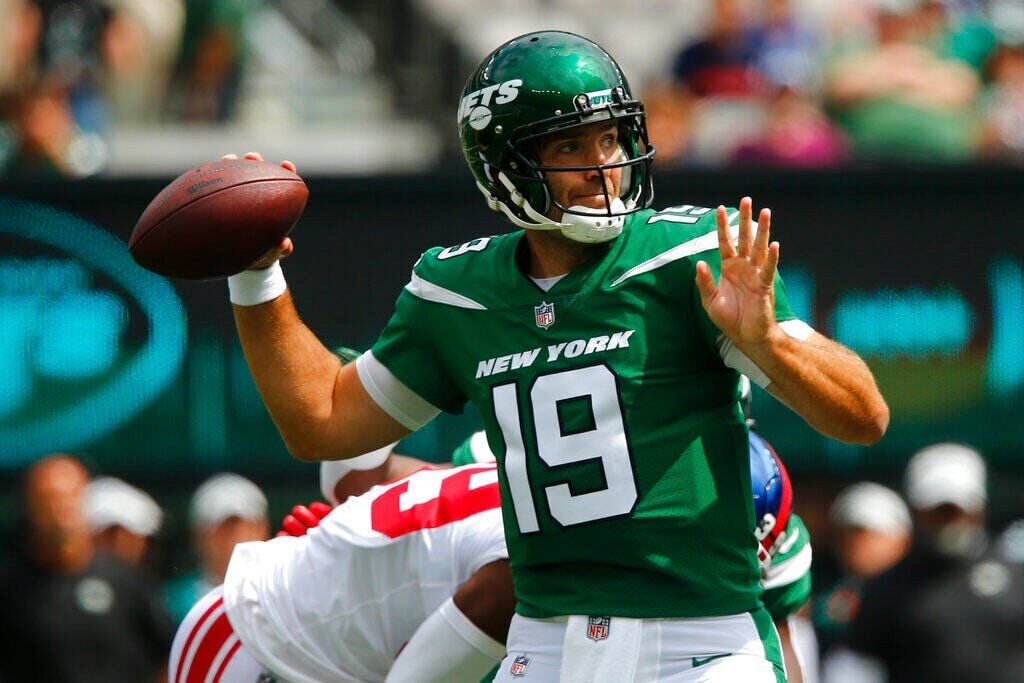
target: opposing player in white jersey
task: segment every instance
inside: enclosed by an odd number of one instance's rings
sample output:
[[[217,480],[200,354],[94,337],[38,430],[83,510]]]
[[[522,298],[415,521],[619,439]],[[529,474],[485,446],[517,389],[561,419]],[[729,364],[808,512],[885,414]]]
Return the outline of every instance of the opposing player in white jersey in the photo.
[[[257,680],[318,681],[478,681],[504,654],[504,640],[515,605],[502,526],[496,468],[491,464],[437,470],[420,462],[423,468],[402,479],[373,487],[367,494],[350,498],[329,513],[308,535],[237,546],[223,584],[197,603],[179,629],[172,652],[169,673],[171,683],[202,681],[252,683]],[[382,464],[389,448],[364,456]],[[389,465],[406,467],[417,462],[409,459]]]

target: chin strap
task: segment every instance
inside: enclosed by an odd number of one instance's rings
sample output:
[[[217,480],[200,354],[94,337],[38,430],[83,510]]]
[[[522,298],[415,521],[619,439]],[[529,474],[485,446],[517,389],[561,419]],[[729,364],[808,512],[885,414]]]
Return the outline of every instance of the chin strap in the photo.
[[[509,192],[512,202],[521,209],[533,222],[520,219],[507,204],[493,195],[482,183],[477,182],[478,189],[483,193],[491,210],[502,213],[514,224],[525,229],[542,230],[560,230],[567,238],[584,243],[600,243],[614,239],[620,234],[624,225],[625,213],[631,208],[618,197],[612,200],[611,208],[614,215],[609,216],[604,210],[583,206],[575,206],[569,207],[571,211],[580,213],[563,213],[563,222],[554,221],[536,210],[503,172],[499,172],[498,179]]]

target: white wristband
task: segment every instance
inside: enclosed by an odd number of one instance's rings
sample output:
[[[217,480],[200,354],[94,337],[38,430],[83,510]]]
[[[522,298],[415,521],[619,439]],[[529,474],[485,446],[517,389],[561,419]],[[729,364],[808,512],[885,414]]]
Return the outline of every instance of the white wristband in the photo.
[[[255,306],[276,299],[288,289],[279,260],[275,261],[269,268],[255,270],[247,270],[227,278],[230,300],[233,304],[243,306]]]

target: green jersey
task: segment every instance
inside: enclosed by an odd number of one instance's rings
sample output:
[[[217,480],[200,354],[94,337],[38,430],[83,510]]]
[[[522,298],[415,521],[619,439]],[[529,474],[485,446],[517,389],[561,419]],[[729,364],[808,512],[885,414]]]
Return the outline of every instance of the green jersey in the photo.
[[[649,618],[680,618],[725,615],[758,609],[761,586],[756,559],[746,426],[738,402],[738,374],[722,362],[723,337],[705,313],[694,281],[697,260],[705,260],[717,277],[721,266],[713,210],[682,206],[659,212],[647,210],[631,214],[619,238],[594,248],[592,257],[545,291],[519,269],[523,231],[479,239],[455,247],[430,249],[420,258],[390,320],[374,347],[356,362],[364,388],[383,409],[412,430],[421,426],[440,410],[458,413],[469,400],[477,407],[499,466],[505,531],[521,615],[532,617],[583,614]],[[775,282],[777,320],[794,320],[781,279]]]
[[[808,601],[811,589],[811,576],[810,572],[812,556],[809,533],[800,517],[793,513],[788,522],[784,539],[762,579],[763,593],[761,599],[774,621],[782,620],[794,613]],[[456,466],[496,461],[495,457],[487,446],[485,433],[481,431],[473,434],[452,452],[452,463]]]
[[[794,513],[790,518],[786,528],[786,534],[763,579],[764,592],[762,601],[774,620],[782,620],[795,612],[808,601],[811,589],[811,569],[812,554],[809,534],[801,518]]]

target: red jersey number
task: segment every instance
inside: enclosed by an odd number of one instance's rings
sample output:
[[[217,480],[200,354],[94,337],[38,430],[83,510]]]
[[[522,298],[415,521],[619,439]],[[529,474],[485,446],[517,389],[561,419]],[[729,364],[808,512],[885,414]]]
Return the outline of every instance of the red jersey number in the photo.
[[[389,489],[373,501],[371,508],[371,525],[374,530],[391,538],[395,538],[415,531],[434,528],[465,519],[475,514],[500,507],[500,499],[496,468],[491,466],[462,469],[440,480],[422,480],[415,482],[417,490],[409,491],[412,480],[407,480]],[[429,486],[418,486],[425,483]]]

